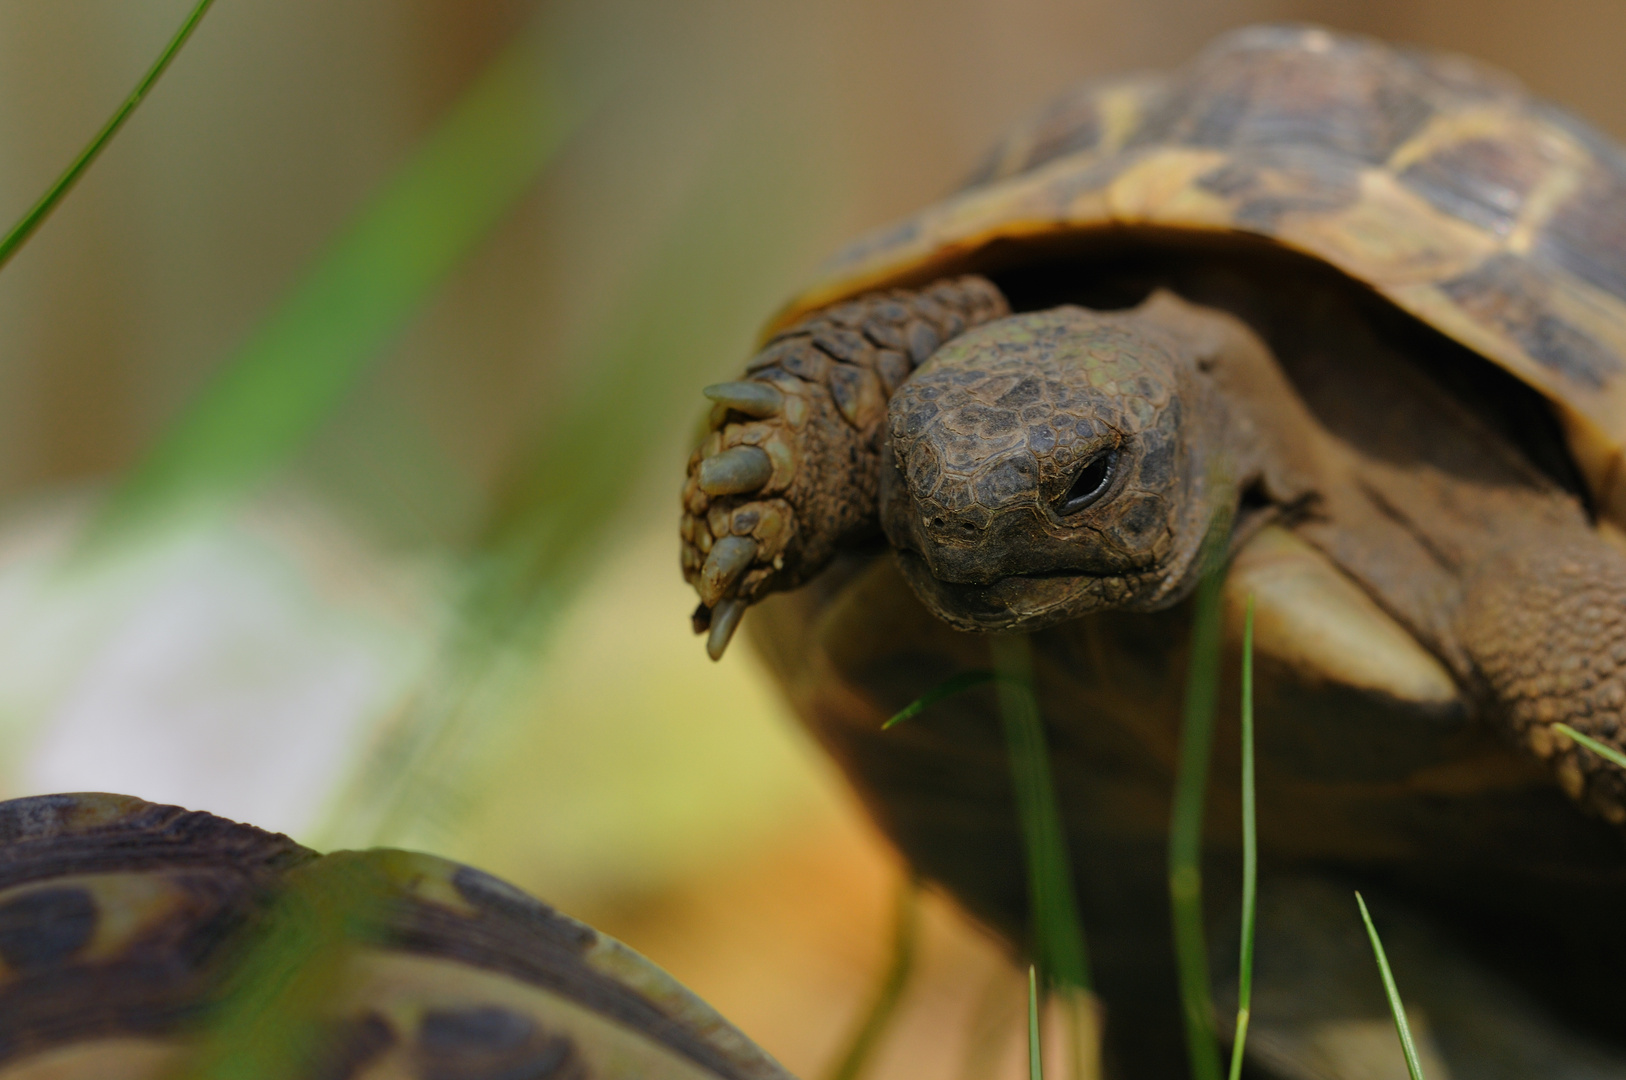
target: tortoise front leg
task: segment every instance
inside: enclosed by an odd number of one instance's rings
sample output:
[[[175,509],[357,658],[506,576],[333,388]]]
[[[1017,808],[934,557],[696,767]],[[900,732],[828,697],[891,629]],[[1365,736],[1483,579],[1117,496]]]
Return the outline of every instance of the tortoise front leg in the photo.
[[[1569,534],[1537,535],[1485,562],[1466,582],[1459,634],[1475,671],[1484,682],[1516,740],[1551,765],[1568,795],[1616,825],[1626,825],[1626,772],[1579,746],[1552,725],[1561,722],[1609,746],[1626,749],[1626,556],[1589,529]]]
[[[714,402],[707,439],[691,458],[683,494],[683,571],[702,599],[694,617],[697,633],[709,629],[708,652],[716,660],[726,647],[745,608],[769,593],[799,586],[827,564],[838,547],[877,534],[880,457],[888,400],[904,379],[945,341],[980,323],[1008,314],[1008,306],[996,286],[981,277],[964,277],[920,290],[871,294],[818,312],[777,335],[748,366],[746,379],[707,387],[704,393]]]

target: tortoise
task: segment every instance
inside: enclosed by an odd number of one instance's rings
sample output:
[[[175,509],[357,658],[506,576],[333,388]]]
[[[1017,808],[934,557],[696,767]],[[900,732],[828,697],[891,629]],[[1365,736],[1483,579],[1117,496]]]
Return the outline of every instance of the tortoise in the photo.
[[[1430,957],[1432,1046],[1452,1076],[1626,1075],[1625,776],[1553,727],[1561,722],[1617,748],[1626,743],[1626,482],[1626,153],[1602,135],[1479,63],[1306,25],[1233,31],[1175,73],[1105,79],[1069,93],[1000,142],[961,191],[849,247],[771,321],[744,378],[705,389],[713,411],[683,488],[682,569],[702,599],[693,621],[717,659],[752,604],[752,636],[798,711],[914,866],[1019,943],[1027,931],[1020,847],[993,692],[967,692],[883,736],[881,721],[957,673],[988,666],[992,634],[1027,634],[1114,1067],[1136,1077],[1184,1074],[1163,862],[1192,600],[1209,537],[1224,546],[1232,645],[1243,597],[1258,601],[1260,837],[1265,899],[1252,1060],[1266,1075],[1355,1077],[1402,1067],[1364,1035],[1387,1014],[1345,885],[1366,886]],[[1236,781],[1212,792],[1204,869],[1217,919],[1237,891]]]
[[[209,815],[120,795],[81,793],[0,801],[0,1076],[10,1080],[130,1080],[189,1075],[279,1076],[331,1080],[353,1077],[437,1080],[587,1080],[603,1076],[697,1080],[790,1080],[772,1059],[664,972],[626,947],[481,871],[428,855],[382,849],[320,856],[283,836]]]

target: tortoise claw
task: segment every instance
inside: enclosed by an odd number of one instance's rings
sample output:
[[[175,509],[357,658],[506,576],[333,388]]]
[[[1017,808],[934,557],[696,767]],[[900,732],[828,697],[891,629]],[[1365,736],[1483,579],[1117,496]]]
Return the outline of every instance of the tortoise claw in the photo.
[[[702,601],[691,620],[696,633],[709,634],[707,650],[716,659],[726,648],[746,607],[774,592],[794,587],[813,576],[849,538],[873,534],[878,520],[874,486],[889,396],[904,383],[915,365],[960,331],[1009,312],[993,283],[969,278],[940,283],[925,291],[873,293],[808,316],[774,336],[746,368],[748,376],[707,386],[702,393],[712,402],[707,434],[690,457],[682,495],[682,571]]]
[[[704,396],[721,406],[754,418],[770,418],[781,414],[785,404],[783,392],[772,384],[754,380],[745,380],[716,384],[705,387],[702,392]]]
[[[699,464],[698,481],[699,489],[709,495],[738,494],[755,490],[763,486],[772,476],[773,466],[769,455],[760,448],[752,446],[738,446],[704,459]]]
[[[707,643],[707,651],[712,660],[719,660],[727,647],[747,606],[745,601],[738,599],[728,599],[720,602],[712,611],[711,625]]]
[[[754,540],[737,536],[726,536],[714,542],[711,550],[701,571],[699,586],[702,602],[715,607],[750,565],[756,554],[758,546]]]

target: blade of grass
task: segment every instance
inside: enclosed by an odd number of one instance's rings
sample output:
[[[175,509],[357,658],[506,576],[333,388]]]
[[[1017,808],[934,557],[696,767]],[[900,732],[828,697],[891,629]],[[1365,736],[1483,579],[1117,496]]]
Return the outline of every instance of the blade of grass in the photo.
[[[713,149],[693,180],[687,204],[663,237],[646,270],[610,315],[605,334],[580,362],[595,378],[519,459],[476,546],[477,573],[467,606],[488,624],[512,626],[560,584],[569,569],[602,548],[602,538],[584,524],[588,517],[602,522],[631,497],[660,436],[689,418],[689,400],[696,377],[714,368],[716,356],[734,356],[760,311],[769,306],[778,275],[765,270],[811,243],[823,204],[805,161],[788,159],[772,140],[782,136],[744,121]]]
[[[1219,1080],[1221,1072],[1202,916],[1201,847],[1221,649],[1221,605],[1226,563],[1224,553],[1229,537],[1229,517],[1220,514],[1210,529],[1200,556],[1205,569],[1196,593],[1180,745],[1180,754],[1171,811],[1168,867],[1174,937],[1187,1046],[1193,1080]]]
[[[996,634],[990,637],[998,695],[1027,865],[1034,952],[1047,986],[1065,986],[1090,990],[1087,952],[1074,892],[1070,860],[1056,796],[1043,724],[1034,690],[1031,647],[1025,634]]]
[[[1091,993],[1074,987],[1060,986],[1053,990],[1050,999],[1061,1016],[1067,1033],[1066,1058],[1072,1080],[1101,1080],[1101,1014],[1098,1001]]]
[[[374,935],[378,917],[389,896],[388,877],[371,853],[341,853],[311,862],[290,872],[253,938],[243,943],[220,1006],[208,1019],[193,1048],[169,1075],[169,1080],[287,1080],[306,1075],[321,1052],[328,1003],[342,991],[353,947]]]
[[[1382,944],[1361,894],[1357,891],[1356,896],[1361,915],[1371,942],[1411,1080],[1424,1080],[1424,1076],[1402,1002]]]
[[[1038,1009],[1037,978],[1035,966],[1030,964],[1028,974],[1028,1040],[1029,1080],[1043,1080],[1043,1071]]]
[[[1074,1080],[1085,1080],[1099,1076],[1099,1015],[1088,985],[1087,953],[1074,897],[1064,831],[1057,808],[1042,726],[1032,692],[1031,661],[1025,639],[1018,650],[1002,656],[997,641],[994,655],[1002,670],[976,670],[955,675],[924,694],[883,724],[882,731],[909,719],[951,695],[991,682],[1007,682],[1018,699],[1001,703],[1012,761],[1013,782],[1017,789],[1027,859],[1036,955],[1045,966],[1050,1000],[1059,1006],[1067,1031],[1067,1046]]]
[[[1241,732],[1241,784],[1243,847],[1243,885],[1238,990],[1238,1006],[1229,1075],[1229,1080],[1240,1080],[1247,1034],[1251,1013],[1251,991],[1257,900],[1257,841],[1254,762],[1253,664],[1254,598],[1250,593],[1246,603],[1242,659],[1240,728]]]
[[[979,669],[952,676],[907,705],[882,724],[882,731],[887,730],[912,718],[944,699],[997,679],[997,672],[985,669]]]
[[[0,267],[4,267],[46,220],[111,141],[167,69],[214,1],[200,0],[145,75],[103,126],[52,185],[0,240]]]
[[[413,154],[366,203],[282,302],[229,360],[109,499],[86,533],[80,551],[101,550],[128,534],[187,510],[239,496],[299,448],[308,434],[336,407],[429,294],[525,193],[590,111],[588,95],[567,88],[555,41],[540,22],[490,62]]]
[[[1554,728],[1569,737],[1580,745],[1621,768],[1626,770],[1626,755],[1619,750],[1602,743],[1583,734],[1564,723],[1554,723]]]
[[[869,1005],[835,1065],[828,1074],[828,1080],[855,1080],[860,1076],[895,1017],[916,958],[919,933],[918,885],[906,877],[900,884],[896,904],[891,948],[887,966],[874,991]]]
[[[434,844],[437,807],[455,813],[453,789],[500,718],[536,667],[537,650],[607,544],[605,534],[616,514],[639,494],[651,455],[688,417],[687,396],[723,358],[743,352],[755,314],[770,308],[787,262],[810,247],[830,205],[817,172],[779,140],[788,129],[782,118],[766,132],[745,118],[698,163],[687,198],[624,295],[611,304],[602,332],[571,365],[588,376],[587,384],[553,412],[535,444],[521,453],[489,522],[470,553],[459,608],[459,628],[425,691],[359,770],[328,816],[327,846]]]

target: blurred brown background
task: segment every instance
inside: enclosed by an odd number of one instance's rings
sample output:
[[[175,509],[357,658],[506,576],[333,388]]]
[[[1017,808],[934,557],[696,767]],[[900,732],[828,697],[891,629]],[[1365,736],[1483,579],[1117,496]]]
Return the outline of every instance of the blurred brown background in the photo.
[[[1308,20],[1481,57],[1615,135],[1626,134],[1626,90],[1619,75],[1626,6],[1609,0],[1324,0],[979,0],[686,0],[220,0],[171,72],[71,198],[0,278],[0,621],[0,733],[8,793],[117,784],[148,797],[204,802],[261,769],[265,802],[209,806],[322,842],[324,808],[409,689],[444,619],[446,571],[493,511],[516,452],[568,410],[595,339],[631,317],[642,269],[676,235],[745,221],[771,252],[741,249],[755,287],[746,315],[713,318],[713,377],[739,365],[756,319],[844,238],[907,212],[951,187],[1004,125],[1078,78],[1180,63],[1217,31],[1259,20]],[[629,498],[527,665],[534,674],[447,781],[456,810],[404,835],[413,843],[488,866],[619,935],[671,968],[804,1075],[826,1067],[882,960],[898,868],[808,742],[795,732],[741,649],[714,670],[688,635],[672,534],[686,427],[698,412],[698,393],[656,418],[605,416],[602,438],[623,438],[622,423],[660,426],[647,469],[625,477]],[[130,605],[95,592],[38,609],[11,603],[86,506],[151,445],[486,65],[540,19],[576,86],[599,85],[590,114],[532,189],[399,334],[360,384],[224,534],[173,556]],[[20,214],[112,110],[190,7],[188,0],[0,0],[0,217]],[[1009,1019],[999,996],[1017,985],[998,950],[938,901],[929,903],[925,962],[876,1076],[967,1074],[965,1032]],[[223,568],[218,610],[249,611],[228,582],[255,580],[254,544],[269,550],[306,605],[253,625],[230,657],[194,645],[220,634],[165,605],[207,552]],[[355,738],[327,742],[223,704],[294,684],[309,690],[291,709],[329,702]],[[110,724],[132,740],[223,741],[160,776],[133,759],[89,765]],[[122,674],[161,639],[174,678],[134,713]],[[284,642],[312,639],[316,624],[355,644],[356,663],[331,670]],[[26,652],[41,610],[76,629]],[[698,191],[746,174],[745,196],[708,203]],[[162,732],[180,694],[196,726]],[[219,698],[248,654],[257,679]]]
[[[837,210],[821,248],[906,212],[952,185],[1005,124],[1071,81],[1113,71],[1177,64],[1219,30],[1259,20],[1302,19],[1471,54],[1510,69],[1532,87],[1615,134],[1626,130],[1618,44],[1626,38],[1626,7],[1606,0],[1401,2],[1220,0],[901,2],[702,0],[680,4],[605,0],[575,5],[589,64],[636,60],[608,111],[493,240],[455,279],[388,359],[388,375],[365,393],[431,421],[447,466],[474,483],[487,479],[505,439],[537,412],[559,374],[547,362],[577,312],[616,270],[604,253],[636,229],[696,141],[714,136],[744,100],[767,111],[782,105],[795,151],[828,174]],[[42,235],[0,280],[4,362],[0,367],[0,492],[10,501],[53,485],[98,479],[131,460],[466,83],[539,6],[532,0],[224,0],[152,99]],[[18,211],[50,180],[130,85],[189,6],[179,0],[71,0],[53,5],[4,0],[0,15],[0,204]],[[358,415],[388,407],[380,401],[357,400]]]

